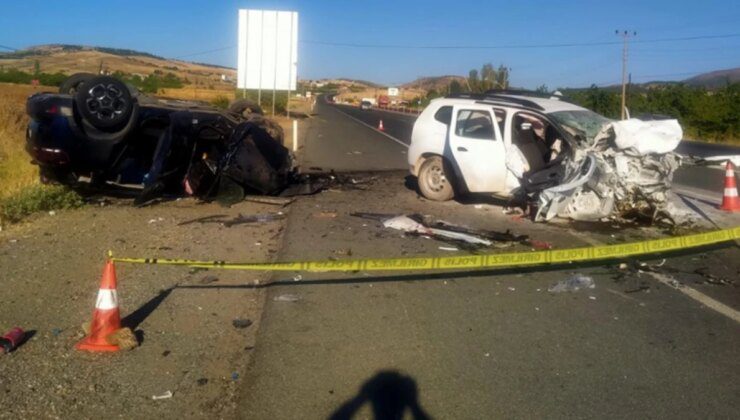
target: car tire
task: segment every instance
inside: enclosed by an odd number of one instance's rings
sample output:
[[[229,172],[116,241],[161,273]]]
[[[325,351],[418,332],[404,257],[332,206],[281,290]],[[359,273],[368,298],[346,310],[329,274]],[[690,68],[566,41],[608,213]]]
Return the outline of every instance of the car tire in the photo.
[[[446,201],[451,199],[455,196],[453,171],[449,164],[440,156],[433,156],[425,160],[420,168],[418,178],[418,184],[421,194],[428,199],[436,201]]]
[[[118,79],[107,76],[96,76],[85,81],[79,85],[75,95],[75,102],[76,108],[83,120],[98,130],[107,131],[117,131],[129,123],[135,106],[135,101],[128,87]]]
[[[75,95],[80,85],[85,82],[97,76],[91,73],[75,73],[65,80],[61,85],[59,89],[59,94],[64,94]]]
[[[247,118],[248,118],[250,114],[255,114],[264,115],[263,111],[260,106],[256,103],[250,100],[245,99],[241,99],[235,101],[230,104],[228,108],[228,112]]]

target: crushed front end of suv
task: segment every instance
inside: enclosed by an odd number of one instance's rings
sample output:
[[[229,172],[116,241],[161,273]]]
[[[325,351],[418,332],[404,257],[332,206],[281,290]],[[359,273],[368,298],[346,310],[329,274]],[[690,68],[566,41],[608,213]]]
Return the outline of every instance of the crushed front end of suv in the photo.
[[[411,173],[418,178],[419,191],[431,200],[446,200],[465,193],[485,193],[507,198],[512,203],[529,205],[535,221],[544,221],[559,217],[590,221],[611,218],[671,219],[668,197],[674,171],[681,165],[680,157],[673,152],[682,138],[682,129],[676,120],[648,121],[636,120],[614,121],[565,100],[560,96],[540,95],[519,91],[490,91],[481,95],[459,94],[432,101],[415,123],[408,158]]]
[[[86,184],[101,188],[129,187],[138,191],[137,201],[144,203],[165,194],[196,196],[209,199],[225,191],[245,193],[278,194],[288,186],[295,172],[292,156],[282,143],[283,135],[279,125],[263,117],[260,107],[247,100],[235,101],[224,112],[202,103],[154,98],[140,93],[134,88],[113,77],[76,73],[61,86],[59,93],[37,93],[27,99],[27,112],[31,119],[27,132],[26,150],[39,167],[42,181],[59,183],[76,187]]]

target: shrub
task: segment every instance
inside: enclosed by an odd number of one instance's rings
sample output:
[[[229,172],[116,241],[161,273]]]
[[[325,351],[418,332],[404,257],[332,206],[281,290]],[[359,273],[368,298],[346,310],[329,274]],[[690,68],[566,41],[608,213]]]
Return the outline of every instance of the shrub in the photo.
[[[35,212],[74,208],[81,207],[84,203],[81,197],[75,192],[66,187],[58,186],[33,185],[20,191],[20,192],[7,198],[0,202],[0,220],[11,222],[17,222]]]
[[[211,101],[212,105],[217,108],[222,109],[227,109],[230,103],[230,100],[226,96],[220,95]]]

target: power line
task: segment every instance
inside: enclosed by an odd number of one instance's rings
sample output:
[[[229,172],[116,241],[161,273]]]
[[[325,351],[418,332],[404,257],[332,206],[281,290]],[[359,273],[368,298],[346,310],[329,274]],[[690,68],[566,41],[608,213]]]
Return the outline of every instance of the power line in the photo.
[[[0,48],[5,49],[11,51],[18,51],[18,49],[3,45],[0,45]]]
[[[228,50],[232,49],[237,48],[237,45],[231,45],[231,46],[214,49],[197,52],[173,57],[173,59],[178,59],[195,56],[208,54],[210,53]]]
[[[442,50],[505,49],[528,49],[551,48],[584,47],[594,46],[621,45],[622,41],[579,42],[573,43],[528,44],[477,45],[422,45],[400,44],[373,44],[333,42],[310,40],[301,41],[301,43],[307,44],[356,48],[374,48],[397,49],[433,49]],[[633,41],[641,44],[698,40],[707,39],[716,39],[740,37],[740,33],[733,34],[708,35],[685,37],[663,38]]]

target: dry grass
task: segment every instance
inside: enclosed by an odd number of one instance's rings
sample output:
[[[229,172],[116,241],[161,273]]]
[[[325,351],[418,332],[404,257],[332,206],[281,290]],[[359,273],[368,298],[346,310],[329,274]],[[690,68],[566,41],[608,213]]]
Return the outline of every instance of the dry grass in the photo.
[[[171,72],[183,79],[209,87],[219,88],[229,86],[221,81],[222,74],[232,77],[236,77],[236,71],[232,69],[213,67],[176,60],[164,60],[142,56],[120,56],[93,50],[73,51],[63,51],[56,49],[44,54],[33,55],[16,59],[0,59],[0,65],[7,69],[14,68],[28,72],[33,72],[36,60],[38,61],[42,72],[53,73],[59,71],[70,75],[79,72],[87,72],[97,74],[101,67],[109,72],[119,71],[129,74],[149,75],[156,70],[166,73]]]
[[[162,89],[157,96],[168,98],[187,100],[196,100],[200,101],[211,102],[220,97],[225,97],[229,99],[229,101],[233,101],[235,96],[235,90],[233,87],[228,89],[205,89],[190,85],[185,87],[177,89]]]
[[[25,106],[27,97],[35,92],[44,91],[55,91],[57,88],[47,87],[35,87],[27,85],[17,85],[0,83],[0,200],[9,196],[19,191],[23,188],[38,182],[38,168],[30,163],[30,158],[24,149],[25,141],[25,132],[28,122],[28,118],[25,113]]]

